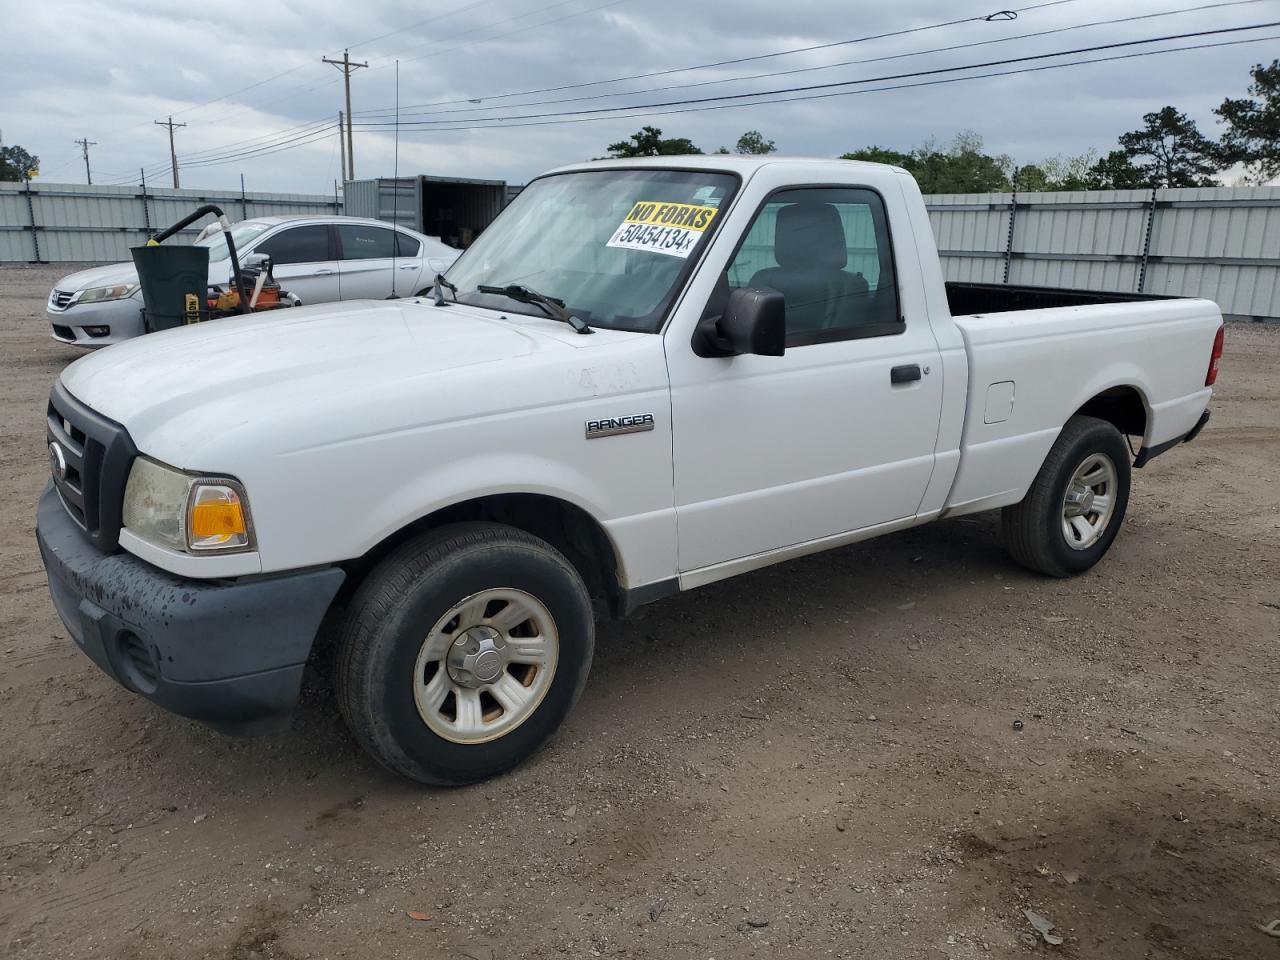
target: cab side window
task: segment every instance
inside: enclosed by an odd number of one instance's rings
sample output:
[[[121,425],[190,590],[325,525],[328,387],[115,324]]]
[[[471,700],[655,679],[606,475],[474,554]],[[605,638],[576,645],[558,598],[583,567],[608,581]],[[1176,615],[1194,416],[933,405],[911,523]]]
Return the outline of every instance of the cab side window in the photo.
[[[757,214],[727,273],[730,287],[769,288],[781,292],[786,300],[787,347],[903,333],[886,218],[882,201],[874,191],[852,188],[800,188],[773,193]]]
[[[330,261],[328,226],[323,224],[311,224],[302,226],[292,227],[270,237],[255,247],[253,252],[267,254],[276,266],[290,264]]]

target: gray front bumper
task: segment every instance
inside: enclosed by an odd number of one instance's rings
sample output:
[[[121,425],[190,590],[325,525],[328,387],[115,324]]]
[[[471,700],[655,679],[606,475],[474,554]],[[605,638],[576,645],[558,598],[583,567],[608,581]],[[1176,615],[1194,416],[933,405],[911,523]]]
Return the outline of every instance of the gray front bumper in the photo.
[[[346,576],[336,566],[281,576],[225,581],[189,580],[164,572],[126,552],[103,553],[91,544],[69,515],[50,484],[40,499],[37,512],[37,537],[55,607],[75,642],[102,670],[126,688],[175,713],[195,719],[225,733],[243,735],[276,728],[286,721],[298,698],[306,660],[323,617]]]
[[[142,312],[142,300],[138,297],[130,297],[120,300],[83,304],[77,303],[62,311],[46,306],[46,315],[51,325],[51,332],[54,339],[77,346],[95,348],[107,346],[143,335],[145,328]],[[86,327],[106,327],[110,331],[104,336],[94,336],[87,332]]]

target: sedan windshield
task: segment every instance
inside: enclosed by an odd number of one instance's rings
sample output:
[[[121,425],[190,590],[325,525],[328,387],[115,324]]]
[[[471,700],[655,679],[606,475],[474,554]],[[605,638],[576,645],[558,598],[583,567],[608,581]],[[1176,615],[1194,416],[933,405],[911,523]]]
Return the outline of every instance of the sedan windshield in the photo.
[[[243,254],[247,245],[254,239],[270,228],[271,224],[249,221],[243,221],[232,226],[230,231],[238,254]],[[209,247],[209,258],[211,262],[217,262],[230,258],[225,234],[221,229],[217,232],[197,241],[196,245]]]
[[[544,315],[543,309],[498,293],[481,291],[477,288],[518,285],[563,303],[568,312],[594,326],[656,333],[679,286],[684,268],[694,262],[737,184],[736,176],[718,172],[645,169],[620,169],[559,174],[539,179],[526,188],[450,270],[447,279],[456,287],[458,301],[514,313]]]

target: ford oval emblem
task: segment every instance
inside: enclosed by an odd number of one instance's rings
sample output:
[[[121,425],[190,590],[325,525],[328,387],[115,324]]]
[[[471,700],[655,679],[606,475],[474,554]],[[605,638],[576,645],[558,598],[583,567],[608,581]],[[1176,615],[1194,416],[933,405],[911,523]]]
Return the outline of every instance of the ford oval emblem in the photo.
[[[66,481],[67,475],[67,462],[62,446],[56,441],[49,443],[49,455],[51,471],[55,480],[61,483]]]

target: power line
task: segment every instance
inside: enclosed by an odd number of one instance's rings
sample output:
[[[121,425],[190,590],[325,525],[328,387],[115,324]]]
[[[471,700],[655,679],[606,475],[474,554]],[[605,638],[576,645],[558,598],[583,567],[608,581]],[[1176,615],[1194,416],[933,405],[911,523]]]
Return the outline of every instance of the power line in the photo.
[[[1280,20],[1249,25],[1189,32],[1142,39],[1108,43],[1038,54],[868,78],[781,88],[770,90],[619,106],[605,106],[589,109],[494,117],[465,118],[455,121],[423,120],[401,121],[401,125],[427,127],[450,122],[487,124],[491,123],[601,114],[606,115],[633,110],[658,110],[665,107],[691,105],[723,101],[733,101],[801,92],[824,90],[923,76],[986,68],[1147,44],[1254,30],[1280,25]],[[387,125],[370,122],[360,125],[371,127]]]
[[[402,109],[415,109],[419,107],[441,106],[570,90],[637,80],[758,61],[907,35],[971,23],[987,21],[1003,12],[1018,14],[1080,1],[1076,0],[1047,0],[1039,3],[1006,11],[967,17],[836,41],[762,54],[624,76],[475,97],[407,105]]]
[[[638,112],[621,116],[599,116],[500,124],[495,126],[462,126],[435,128],[432,133],[585,123],[608,119],[632,119],[729,109],[746,106],[756,106],[824,99],[834,97],[933,86],[996,77],[1038,72],[1062,68],[1138,58],[1163,54],[1242,45],[1280,38],[1278,34],[1254,38],[1182,46],[1023,68],[878,87],[820,93],[746,103],[739,102],[697,106],[653,112]]]
[[[1252,38],[1186,45],[1155,50],[1149,50],[1063,62],[959,76],[943,77],[915,82],[802,94],[747,103],[738,102],[707,104],[662,110],[657,115],[673,115],[752,106],[787,103],[942,85],[998,77],[1025,74],[1181,52],[1236,46],[1280,39],[1280,34]],[[484,126],[460,126],[436,128],[431,133],[534,126],[561,125],[591,122],[607,119],[633,119],[656,115],[637,107],[629,109],[642,111],[619,116],[597,116],[516,122]],[[321,137],[309,139],[300,138],[263,151],[262,155],[288,150],[315,142]],[[234,156],[229,158],[207,162],[203,165],[232,162],[242,157]],[[981,66],[973,65],[968,70]]]
[[[245,141],[237,141],[192,154],[184,154],[179,158],[183,166],[197,166],[212,165],[216,163],[224,163],[260,154],[279,152],[275,149],[254,149],[215,157],[210,155],[216,152],[241,143],[250,143],[267,141],[261,145],[265,148],[278,146],[282,149],[287,149],[293,146],[302,146],[323,138],[317,137],[306,139],[309,127],[313,130],[317,127],[327,128],[333,122],[325,118],[310,125],[303,124],[296,127],[288,128]],[[538,13],[556,6],[562,6],[566,2],[574,2],[574,0],[562,0],[562,2],[500,21],[497,24],[509,22]],[[432,51],[432,55],[441,54],[487,42],[498,37],[490,37],[443,51]],[[535,29],[568,17],[563,17],[534,25],[524,30]],[[296,130],[300,132],[298,136],[279,139],[279,135],[291,132]],[[296,88],[303,92],[327,84],[313,85],[304,85],[300,88]],[[573,16],[591,12],[602,7],[594,7],[567,16]],[[325,59],[324,61],[341,67],[344,62]],[[624,0],[611,0],[601,6],[611,6]],[[369,64],[352,64],[352,69],[367,66]],[[351,132],[348,128],[346,135],[350,144]],[[351,179],[353,174],[344,171],[344,175]],[[122,182],[126,182],[133,177],[129,176]],[[164,170],[159,165],[155,171]],[[463,37],[466,33],[453,35]],[[344,150],[344,156],[350,156]],[[378,68],[375,62],[373,69]],[[211,118],[210,122],[218,118]],[[340,123],[340,136],[342,128]],[[472,4],[477,6],[482,4]]]
[[[189,163],[184,161],[184,167],[199,167],[217,165],[266,155],[324,140],[333,134],[337,128],[335,122],[330,119],[324,127],[316,131],[291,137],[275,143],[270,143],[251,149],[203,158]]]
[[[528,101],[498,105],[426,111],[410,114],[411,118],[522,107],[561,104],[695,88],[828,70],[848,66],[876,63],[954,51],[1041,37],[1101,26],[1114,25],[1221,8],[1259,3],[1265,0],[1225,0],[1195,6],[1083,23],[1009,36],[949,45],[923,50],[886,55],[742,76],[674,84],[637,90],[591,94],[578,97]],[[373,118],[388,113],[385,109],[358,112],[358,116]]]
[[[293,127],[289,127],[237,141],[233,141],[181,155],[180,159],[184,165],[191,160],[196,160],[209,155],[221,153],[233,148],[242,147],[250,147],[264,143],[278,140],[286,135],[306,133],[316,129],[330,126],[333,122],[330,117],[324,117],[303,123]]]
[[[943,81],[934,80],[921,84],[901,84],[869,90],[839,90],[833,93],[778,99],[781,94],[796,92],[806,92],[866,84],[954,71],[964,71],[1051,57],[1069,56],[1078,53],[1129,45],[1159,42],[1166,40],[1211,35],[1216,33],[1263,28],[1275,24],[1266,23],[1223,30],[1178,34],[1119,44],[1110,44],[1079,48],[1034,56],[991,61],[959,67],[945,68],[828,84],[824,84],[684,100],[675,100],[659,103],[626,105],[577,111],[565,111],[501,117],[477,117],[436,121],[424,121],[405,125],[430,126],[436,131],[486,129],[507,126],[533,126],[558,123],[589,122],[593,120],[614,118],[625,115],[630,117],[647,115],[642,111],[658,112],[662,114],[692,112],[701,109],[721,109],[739,105],[751,105],[739,101],[750,100],[761,104],[819,98],[826,96],[897,89],[909,86],[932,85]],[[333,129],[333,120],[326,119],[210,148],[181,158],[183,165],[210,166],[280,152],[314,143],[326,138]],[[1176,11],[1170,11],[1117,19],[1121,21],[1134,20],[1254,2],[1258,0],[1234,0],[1234,2],[1213,3]],[[1111,22],[1099,21],[1094,23],[1053,29],[1016,37],[1000,38],[952,46],[957,49],[1058,32]],[[948,78],[952,81],[1027,72],[1031,70],[1014,70],[964,77]],[[876,62],[882,60],[922,55],[933,51],[921,51],[914,54],[900,54],[854,62]],[[391,129],[391,122],[378,123],[373,120],[359,124],[366,129]],[[824,67],[809,67],[777,72],[779,75],[828,68],[838,64]],[[733,80],[721,80],[672,86],[705,86],[711,83],[727,83]],[[1064,0],[1055,0],[1051,3],[1021,8],[1023,12],[1040,7],[1058,5]],[[581,87],[613,82],[606,80],[565,86]],[[1176,49],[1201,49],[1207,46],[1225,46],[1233,44],[1207,44]],[[636,95],[651,91],[630,91],[606,96]],[[828,46],[862,41],[868,37],[818,46]],[[1079,62],[1090,63],[1113,59],[1127,59],[1127,57],[1112,57]],[[931,27],[920,27],[895,33],[914,33]],[[1140,54],[1147,55],[1173,51],[1156,50]],[[171,148],[171,161],[176,168],[177,158]],[[766,56],[780,56],[792,51],[780,51]],[[554,102],[572,102],[573,97]],[[1076,63],[1069,63],[1051,66],[1072,66]],[[242,145],[243,149],[229,150],[229,148]],[[514,109],[523,104],[507,104]],[[693,109],[679,109],[691,104]],[[1257,40],[1237,41],[1237,43],[1253,42]],[[436,126],[450,123],[458,126]],[[756,76],[736,79],[756,79]],[[293,135],[282,137],[286,132]],[[463,111],[440,111],[445,112],[467,112]],[[664,73],[681,72],[672,70]],[[744,60],[757,58],[738,58]]]

